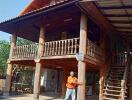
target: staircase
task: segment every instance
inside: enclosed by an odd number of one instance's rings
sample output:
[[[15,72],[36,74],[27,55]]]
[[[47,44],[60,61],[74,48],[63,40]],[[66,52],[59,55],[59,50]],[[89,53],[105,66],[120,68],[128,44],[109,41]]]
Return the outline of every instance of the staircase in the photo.
[[[127,63],[123,64],[113,64],[111,68],[110,68],[107,76],[104,82],[103,91],[103,100],[125,100],[126,94],[126,90],[127,76],[128,68]]]

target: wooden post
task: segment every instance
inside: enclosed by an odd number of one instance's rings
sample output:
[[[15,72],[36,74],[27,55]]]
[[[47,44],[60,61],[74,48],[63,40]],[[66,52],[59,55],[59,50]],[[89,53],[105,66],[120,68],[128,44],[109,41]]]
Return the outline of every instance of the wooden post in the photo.
[[[9,95],[10,90],[11,86],[11,82],[12,74],[13,65],[10,61],[10,60],[7,61],[8,65],[7,70],[7,74],[5,82],[4,95]],[[12,57],[13,50],[16,46],[16,42],[17,38],[15,32],[12,37],[11,46],[9,55],[9,59],[13,58]]]
[[[16,46],[16,44],[17,38],[15,32],[12,37],[11,48],[10,47],[9,59],[11,59],[12,58],[13,50]]]
[[[10,95],[11,83],[12,74],[13,64],[9,62],[8,65],[6,78],[5,82],[4,93],[3,95],[8,96]]]
[[[80,60],[79,62],[78,60],[78,82],[84,83],[82,85],[78,85],[77,98],[77,100],[85,100],[85,84],[86,78],[85,80],[86,72],[86,62]],[[80,42],[79,53],[81,53],[85,55],[86,54],[86,50],[87,38],[87,16],[83,14],[81,15],[80,26]]]
[[[103,89],[104,77],[104,68],[100,68],[100,73],[99,86],[99,100],[103,100]]]
[[[41,70],[42,64],[40,61],[40,57],[44,56],[43,55],[44,49],[44,40],[45,42],[44,35],[45,33],[44,28],[42,25],[40,29],[39,43],[38,52],[37,59],[35,60],[36,64],[35,74],[34,85],[33,99],[34,100],[39,100],[40,86]]]
[[[62,89],[62,97],[64,97],[66,92],[66,88],[67,76],[67,70],[65,68],[63,71],[63,76]]]

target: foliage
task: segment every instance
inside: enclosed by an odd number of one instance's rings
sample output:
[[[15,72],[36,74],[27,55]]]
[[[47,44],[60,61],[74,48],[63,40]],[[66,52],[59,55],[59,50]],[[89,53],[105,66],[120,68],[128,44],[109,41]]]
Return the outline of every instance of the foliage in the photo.
[[[33,42],[26,39],[21,38],[17,38],[17,44],[18,46],[25,45],[32,44]]]
[[[10,46],[10,42],[3,40],[1,40],[0,43],[0,73],[5,73],[7,68],[7,60],[9,56]],[[17,45],[21,46],[22,45],[32,44],[33,42],[25,39],[19,38],[17,38]]]
[[[7,60],[9,55],[10,43],[6,41],[2,40],[0,42],[0,70],[3,74],[6,70],[7,66]]]

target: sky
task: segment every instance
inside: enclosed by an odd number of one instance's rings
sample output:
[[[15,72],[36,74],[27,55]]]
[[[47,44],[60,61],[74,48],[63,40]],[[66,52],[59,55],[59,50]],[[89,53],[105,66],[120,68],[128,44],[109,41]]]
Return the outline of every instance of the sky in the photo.
[[[32,1],[30,0],[0,0],[0,22],[13,18],[18,16],[23,9]],[[9,39],[11,35],[9,33],[1,32],[0,30],[0,40],[5,40],[9,41]]]

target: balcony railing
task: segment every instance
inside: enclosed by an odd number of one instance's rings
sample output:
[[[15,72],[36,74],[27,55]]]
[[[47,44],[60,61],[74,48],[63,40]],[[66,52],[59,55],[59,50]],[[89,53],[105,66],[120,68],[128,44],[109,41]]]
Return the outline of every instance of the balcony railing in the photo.
[[[91,57],[95,59],[93,60],[97,60],[104,61],[104,57],[105,57],[103,49],[102,49],[97,45],[88,39],[87,42],[87,49],[86,54]]]
[[[72,38],[74,39],[69,39],[61,40],[57,41],[45,42],[43,48],[44,46],[44,50],[43,55],[42,57],[57,56],[73,55],[77,55],[75,54],[79,52],[79,38]],[[36,43],[37,44],[26,45],[20,46],[16,46],[18,47],[14,48],[12,56],[12,58],[33,58],[33,59],[37,57],[38,48],[38,44]],[[87,51],[86,55],[91,57],[95,59],[98,59],[102,61],[104,58],[104,54],[102,53],[104,53],[102,49],[92,42],[93,41],[88,40],[87,43]]]
[[[121,66],[126,65],[127,59],[127,54],[125,53],[115,53],[117,54],[113,54],[112,57],[112,64],[115,65],[120,65]]]

